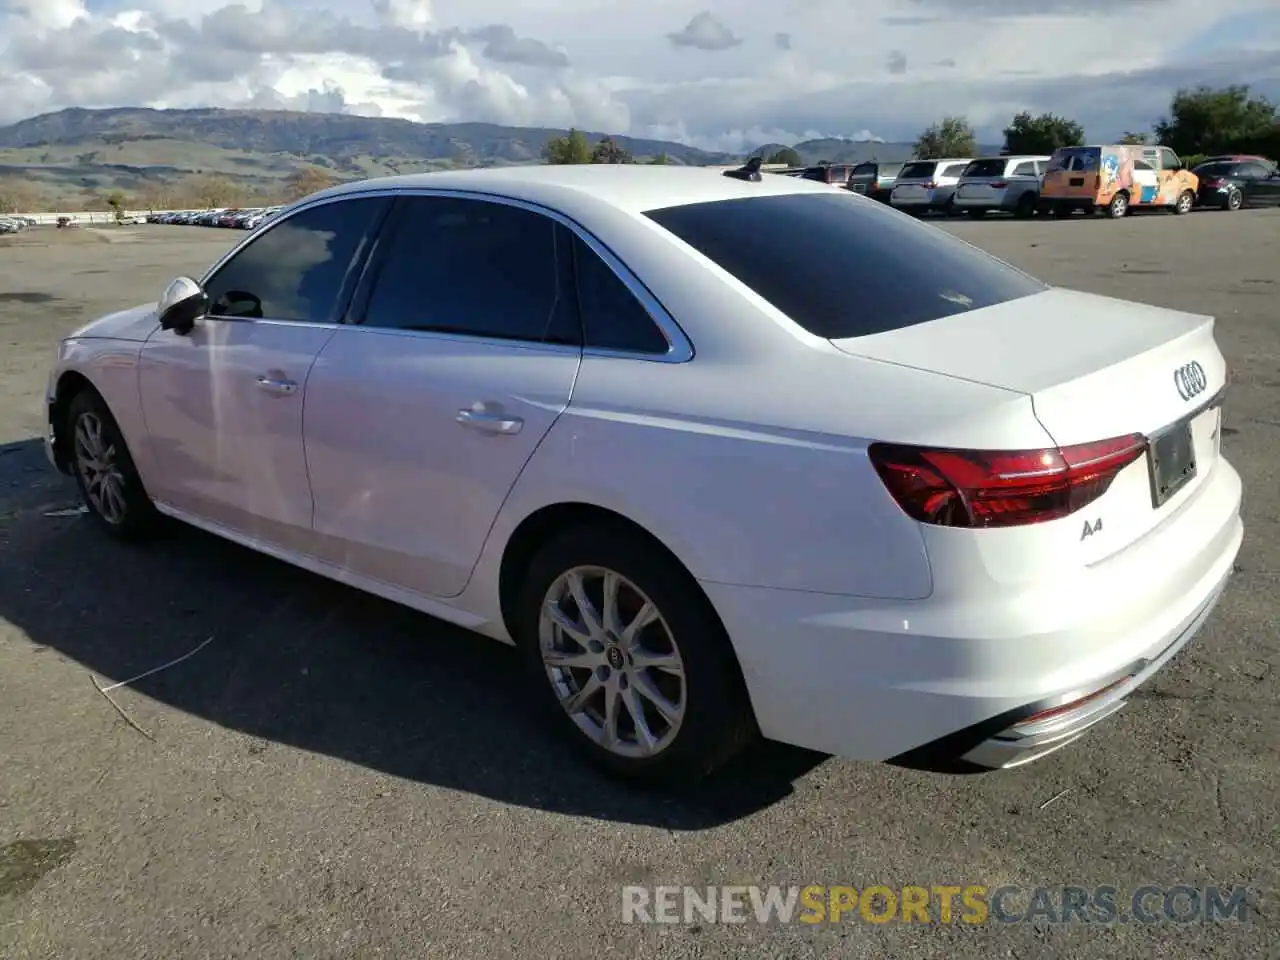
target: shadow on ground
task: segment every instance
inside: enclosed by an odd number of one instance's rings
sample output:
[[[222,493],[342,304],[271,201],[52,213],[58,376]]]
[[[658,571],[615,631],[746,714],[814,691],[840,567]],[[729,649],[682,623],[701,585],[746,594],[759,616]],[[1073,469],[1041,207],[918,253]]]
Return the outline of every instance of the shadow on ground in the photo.
[[[115,544],[72,510],[77,498],[71,481],[53,485],[38,440],[0,447],[0,616],[25,632],[35,646],[56,649],[108,682],[122,681],[181,656],[212,635],[215,639],[193,658],[131,685],[132,690],[177,709],[262,740],[289,745],[394,775],[549,811],[686,830],[709,828],[750,815],[790,794],[793,782],[825,759],[819,755],[766,743],[695,791],[642,792],[605,780],[564,747],[530,709],[514,650],[178,524],[169,524],[160,539],[141,547]]]

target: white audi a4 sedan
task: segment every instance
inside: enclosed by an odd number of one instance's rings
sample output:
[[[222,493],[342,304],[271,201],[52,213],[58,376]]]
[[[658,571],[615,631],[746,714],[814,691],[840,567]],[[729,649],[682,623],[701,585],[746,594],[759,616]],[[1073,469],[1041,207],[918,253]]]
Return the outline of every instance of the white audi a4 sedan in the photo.
[[[1192,639],[1222,593],[1242,540],[1241,479],[1220,451],[1225,364],[1211,318],[1050,287],[938,229],[842,189],[777,175],[745,180],[697,168],[596,165],[459,171],[358,182],[318,193],[280,212],[197,279],[177,278],[156,302],[100,318],[62,341],[47,385],[49,459],[76,480],[92,517],[110,536],[145,536],[162,514],[521,649],[532,694],[571,740],[610,772],[639,780],[685,780],[706,774],[761,736],[844,757],[956,772],[1013,767],[1059,749],[1114,712]]]

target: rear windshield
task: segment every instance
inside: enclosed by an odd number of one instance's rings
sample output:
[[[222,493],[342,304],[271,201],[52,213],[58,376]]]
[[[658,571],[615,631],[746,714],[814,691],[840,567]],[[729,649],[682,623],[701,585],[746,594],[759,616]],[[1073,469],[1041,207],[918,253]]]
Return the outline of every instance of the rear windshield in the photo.
[[[877,174],[879,166],[875,163],[864,163],[854,166],[851,176],[873,176]]]
[[[933,175],[937,167],[937,163],[932,161],[925,162],[913,162],[905,164],[899,176],[899,179],[910,179],[914,178],[927,179]]]
[[[1036,294],[1046,289],[1044,284],[944,232],[884,206],[867,203],[848,193],[826,195],[796,194],[689,204],[648,211],[646,215],[722,268],[812,334],[831,339],[858,337],[902,328]]]
[[[1238,165],[1234,163],[1215,162],[1213,163],[1206,163],[1196,167],[1192,172],[1200,176],[1227,176],[1235,173]]]
[[[1074,169],[1086,169],[1098,166],[1101,150],[1097,147],[1076,147],[1072,148],[1058,148],[1052,155],[1047,167],[1047,173],[1071,168],[1071,160],[1079,160]]]
[[[1007,163],[1005,159],[998,158],[994,159],[975,160],[966,168],[963,175],[967,177],[998,177],[1003,176]]]

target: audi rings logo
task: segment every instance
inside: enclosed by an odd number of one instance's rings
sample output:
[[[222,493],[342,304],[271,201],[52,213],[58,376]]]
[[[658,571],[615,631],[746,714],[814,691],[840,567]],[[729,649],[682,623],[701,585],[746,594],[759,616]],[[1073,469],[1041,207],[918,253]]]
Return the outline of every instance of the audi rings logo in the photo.
[[[1178,393],[1184,401],[1188,401],[1204,392],[1208,384],[1207,374],[1199,362],[1192,362],[1176,369],[1173,374]]]

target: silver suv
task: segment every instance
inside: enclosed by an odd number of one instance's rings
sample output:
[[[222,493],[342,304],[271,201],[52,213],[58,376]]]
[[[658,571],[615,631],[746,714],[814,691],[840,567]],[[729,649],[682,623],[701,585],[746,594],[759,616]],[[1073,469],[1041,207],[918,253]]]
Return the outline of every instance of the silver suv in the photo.
[[[983,158],[972,161],[960,176],[955,195],[955,207],[975,218],[980,218],[993,211],[1011,213],[1018,217],[1029,218],[1036,212],[1039,201],[1041,179],[1050,159],[1048,156],[1003,156],[992,158]]]

